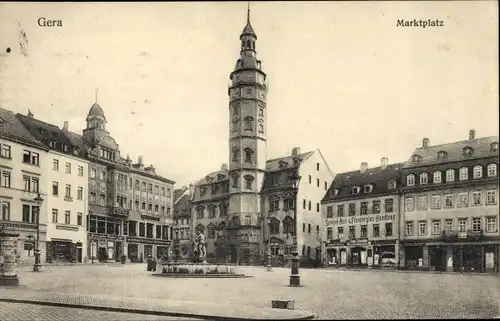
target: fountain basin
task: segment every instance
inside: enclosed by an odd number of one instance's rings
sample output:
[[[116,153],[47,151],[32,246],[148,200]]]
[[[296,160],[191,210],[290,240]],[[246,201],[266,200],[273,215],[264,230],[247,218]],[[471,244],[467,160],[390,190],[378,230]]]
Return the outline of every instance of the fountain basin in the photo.
[[[161,266],[161,274],[155,274],[158,276],[183,278],[238,278],[251,277],[241,273],[237,273],[236,266],[228,264],[199,263],[176,262],[163,262],[158,264]]]

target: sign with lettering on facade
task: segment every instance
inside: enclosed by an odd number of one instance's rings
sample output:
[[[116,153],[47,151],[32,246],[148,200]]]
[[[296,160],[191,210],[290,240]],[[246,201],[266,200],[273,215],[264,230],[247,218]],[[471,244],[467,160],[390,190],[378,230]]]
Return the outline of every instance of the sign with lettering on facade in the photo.
[[[345,225],[348,224],[362,224],[382,222],[391,222],[396,220],[396,214],[389,214],[377,214],[367,215],[348,217],[342,217],[330,219],[325,219],[325,226]]]
[[[77,231],[80,229],[77,227],[61,225],[56,225],[56,229],[62,230],[73,231]]]
[[[16,221],[16,223],[4,221],[2,221],[1,225],[4,227],[18,228],[31,229],[36,229],[36,224],[26,223],[21,222],[17,223]]]
[[[140,243],[154,245],[162,245],[166,246],[170,245],[171,241],[167,240],[153,239],[145,239],[134,237],[127,237],[126,240],[128,242],[136,243]]]
[[[348,243],[351,244],[368,244],[371,242],[367,241],[369,240],[365,238],[363,239],[352,239],[348,240]]]

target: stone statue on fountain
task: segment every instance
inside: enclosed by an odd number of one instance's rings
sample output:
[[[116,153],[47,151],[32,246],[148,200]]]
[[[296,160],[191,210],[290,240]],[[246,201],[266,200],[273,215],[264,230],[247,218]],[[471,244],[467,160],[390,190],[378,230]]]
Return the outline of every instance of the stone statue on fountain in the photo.
[[[198,234],[195,240],[194,249],[195,258],[198,262],[207,263],[206,260],[206,247],[205,238],[203,234],[199,231],[198,230]]]

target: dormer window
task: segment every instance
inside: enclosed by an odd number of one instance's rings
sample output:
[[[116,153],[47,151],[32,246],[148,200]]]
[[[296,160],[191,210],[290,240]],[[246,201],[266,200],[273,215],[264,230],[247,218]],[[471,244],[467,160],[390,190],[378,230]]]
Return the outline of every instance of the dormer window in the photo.
[[[338,195],[339,191],[338,189],[334,189],[333,191],[333,195],[334,197]]]
[[[352,194],[356,195],[359,194],[360,190],[360,189],[361,188],[356,186],[352,188]]]
[[[279,161],[279,168],[284,168],[288,167],[288,163],[285,161]]]
[[[463,152],[464,155],[467,156],[471,156],[473,153],[473,149],[471,147],[467,146],[468,147],[464,147]]]
[[[365,185],[364,188],[364,193],[370,193],[372,191],[373,187],[372,185],[368,184],[369,185]]]
[[[415,184],[415,175],[413,174],[409,174],[409,176],[408,174],[406,178],[407,180],[407,186],[414,186]]]
[[[498,142],[494,142],[492,143],[491,144],[491,151],[495,152],[498,151],[499,144]]]
[[[223,174],[217,174],[217,180],[221,180],[225,177],[224,176]]]
[[[412,162],[414,163],[418,163],[420,161],[421,157],[422,156],[420,156],[416,154],[412,156]]]
[[[388,189],[395,189],[396,187],[396,181],[394,180],[390,180],[388,183]]]
[[[63,151],[66,152],[68,151],[68,146],[66,145],[63,146]]]
[[[4,123],[2,122],[0,122],[0,133],[3,133],[4,131]]]
[[[438,159],[443,160],[447,159],[448,154],[447,153],[446,151],[439,151],[438,154]]]

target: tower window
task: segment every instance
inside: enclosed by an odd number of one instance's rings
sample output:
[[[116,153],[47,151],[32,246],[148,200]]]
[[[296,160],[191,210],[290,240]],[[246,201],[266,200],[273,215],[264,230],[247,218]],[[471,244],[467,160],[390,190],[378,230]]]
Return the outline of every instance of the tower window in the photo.
[[[245,185],[246,189],[252,189],[252,183],[254,179],[254,177],[250,175],[247,175],[243,178],[245,178]]]
[[[254,151],[248,148],[246,148],[245,151],[245,162],[248,163],[252,163],[252,156],[254,152],[252,152]]]
[[[259,127],[259,133],[264,133],[264,128],[263,124],[259,124],[258,129]]]
[[[232,159],[233,161],[237,161],[238,159],[239,149],[236,147],[235,146],[232,150]]]
[[[235,188],[239,187],[238,186],[238,175],[237,177],[236,175],[232,177],[232,186]]]
[[[264,110],[265,109],[261,108],[259,110],[259,117],[264,117]]]

